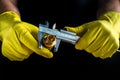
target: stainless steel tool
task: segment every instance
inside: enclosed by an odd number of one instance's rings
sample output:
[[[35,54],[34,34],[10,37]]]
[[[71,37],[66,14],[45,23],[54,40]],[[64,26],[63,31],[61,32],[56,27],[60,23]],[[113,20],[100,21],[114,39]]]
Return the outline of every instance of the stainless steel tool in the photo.
[[[75,34],[76,33],[71,32],[61,29],[59,30],[55,29],[56,25],[56,22],[52,27],[52,29],[49,28],[49,24],[47,21],[46,24],[39,24],[39,30],[38,35],[38,39],[39,43],[38,41],[39,45],[39,48],[42,48],[42,40],[44,36],[44,33],[50,34],[56,36],[56,45],[54,47],[54,52],[57,52],[60,44],[60,41],[64,41],[75,45],[75,44],[80,37]]]
[[[39,30],[38,35],[38,39],[39,43],[38,41],[39,45],[39,48],[42,48],[42,40],[44,36],[44,33],[51,34],[51,35],[55,35],[56,37],[56,45],[54,47],[54,52],[57,52],[60,44],[60,41],[64,41],[72,44],[75,45],[75,44],[78,40],[80,37],[75,34],[76,33],[71,32],[61,29],[59,30],[55,29],[56,25],[56,22],[52,27],[52,29],[49,28],[49,22],[46,22],[46,24],[39,24]],[[117,52],[120,52],[120,50],[117,50]]]

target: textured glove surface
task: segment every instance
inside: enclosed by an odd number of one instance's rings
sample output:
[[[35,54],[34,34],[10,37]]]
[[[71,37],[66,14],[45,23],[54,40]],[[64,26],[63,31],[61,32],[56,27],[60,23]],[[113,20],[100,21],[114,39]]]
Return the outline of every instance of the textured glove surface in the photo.
[[[26,22],[21,21],[20,17],[15,13],[13,12],[5,12],[1,14],[0,15],[0,39],[2,42],[2,52],[3,56],[4,56],[11,60],[12,61],[23,61],[23,60],[28,58],[33,52],[37,53],[37,54],[42,56],[46,58],[52,58],[53,56],[52,52],[51,52],[47,49],[43,47],[44,48],[40,49],[38,47],[38,43],[37,39],[38,41],[37,35],[38,37],[38,27],[36,27],[36,26]]]
[[[77,43],[76,42],[75,48],[79,50],[85,50],[90,53],[92,53],[95,57],[99,57],[103,59],[110,57],[116,52],[119,47],[120,30],[120,13],[114,12],[109,12],[101,16],[98,20],[83,24],[83,25],[75,27],[74,29],[74,27],[70,27],[66,26],[65,27],[68,31],[75,32],[78,36],[79,34],[80,38]]]

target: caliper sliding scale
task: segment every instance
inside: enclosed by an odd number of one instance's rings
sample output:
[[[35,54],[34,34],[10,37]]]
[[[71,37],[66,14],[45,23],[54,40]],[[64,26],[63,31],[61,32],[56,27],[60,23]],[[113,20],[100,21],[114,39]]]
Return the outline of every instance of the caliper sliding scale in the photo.
[[[44,36],[44,32],[45,33],[56,36],[56,43],[53,50],[55,51],[53,52],[57,52],[60,44],[60,41],[64,41],[72,44],[75,45],[75,44],[80,37],[76,35],[76,33],[71,32],[61,29],[59,30],[55,29],[56,25],[55,23],[52,28],[53,29],[49,28],[49,23],[48,22],[45,24],[39,24],[38,38],[39,43],[38,41],[39,47],[40,48],[42,48],[42,41]]]

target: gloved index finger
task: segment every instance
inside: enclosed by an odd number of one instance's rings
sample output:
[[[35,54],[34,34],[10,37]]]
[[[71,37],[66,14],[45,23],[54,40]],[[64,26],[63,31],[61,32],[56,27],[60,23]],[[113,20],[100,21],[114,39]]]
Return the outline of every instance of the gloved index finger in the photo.
[[[73,32],[80,36],[80,37],[87,31],[84,25],[79,25],[81,26],[71,27],[65,26],[65,29],[68,31]]]
[[[52,58],[53,56],[52,52],[47,49],[43,47],[42,49],[38,48],[38,42],[32,35],[29,31],[24,31],[26,32],[22,32],[20,35],[20,41],[27,47],[38,54],[39,55],[40,55],[46,58]]]

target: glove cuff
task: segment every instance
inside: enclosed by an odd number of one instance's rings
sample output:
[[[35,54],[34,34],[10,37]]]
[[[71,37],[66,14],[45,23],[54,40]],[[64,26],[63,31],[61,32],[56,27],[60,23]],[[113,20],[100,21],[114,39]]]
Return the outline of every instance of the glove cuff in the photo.
[[[118,32],[119,36],[120,39],[120,13],[118,12],[113,11],[109,11],[99,17],[98,19],[102,20],[106,20],[106,21],[110,22],[114,29]]]
[[[8,30],[9,28],[15,26],[13,25],[21,21],[20,17],[17,13],[10,11],[6,11],[8,12],[4,12],[0,14],[0,40],[2,40],[2,35],[5,34],[5,30]]]
[[[15,24],[13,23],[21,21],[20,17],[17,13],[10,11],[6,11],[8,12],[5,12],[1,14],[0,15],[0,26],[2,26],[4,27],[2,28],[7,27],[2,25],[7,25],[12,26],[12,24]]]

